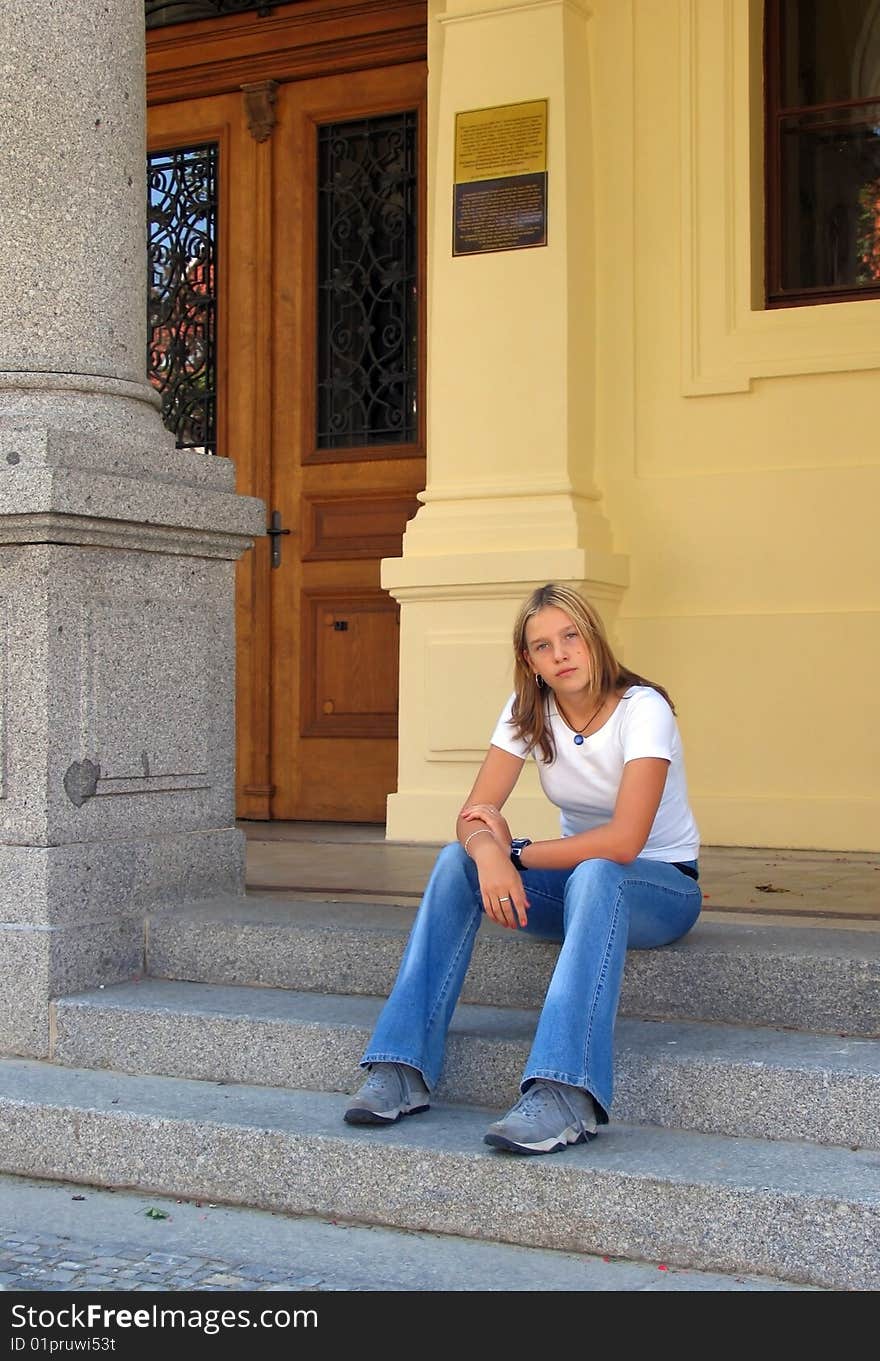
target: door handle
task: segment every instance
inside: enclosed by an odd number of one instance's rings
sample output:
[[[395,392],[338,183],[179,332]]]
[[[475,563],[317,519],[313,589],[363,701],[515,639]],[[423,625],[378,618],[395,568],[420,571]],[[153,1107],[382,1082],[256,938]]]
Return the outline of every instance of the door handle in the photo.
[[[280,536],[291,534],[290,528],[282,528],[282,520],[281,513],[276,510],[271,513],[270,525],[266,531],[271,540],[271,568],[278,568],[281,564],[281,551]]]

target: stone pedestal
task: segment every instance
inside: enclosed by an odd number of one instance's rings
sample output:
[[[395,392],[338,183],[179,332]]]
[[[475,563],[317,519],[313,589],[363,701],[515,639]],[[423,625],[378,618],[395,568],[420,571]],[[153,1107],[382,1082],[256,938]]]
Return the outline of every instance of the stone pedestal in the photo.
[[[227,461],[174,450],[136,456],[117,450],[108,467],[67,467],[59,460],[82,449],[80,435],[9,428],[0,420],[0,1027],[0,1052],[43,1056],[48,1050],[48,1000],[56,995],[137,975],[143,967],[144,914],[187,897],[244,891],[244,847],[234,810],[234,560],[262,529],[262,507],[234,493],[234,467]]]
[[[0,216],[4,244],[0,275],[7,325],[0,335],[0,1053],[40,1056],[50,1053],[49,1002],[61,994],[130,977],[142,970],[145,913],[189,897],[244,890],[244,847],[234,810],[234,563],[266,526],[262,502],[236,495],[232,463],[175,448],[145,377],[146,291],[143,11],[141,0],[80,0],[34,7],[29,0],[4,0],[0,15],[4,76],[0,89]]]

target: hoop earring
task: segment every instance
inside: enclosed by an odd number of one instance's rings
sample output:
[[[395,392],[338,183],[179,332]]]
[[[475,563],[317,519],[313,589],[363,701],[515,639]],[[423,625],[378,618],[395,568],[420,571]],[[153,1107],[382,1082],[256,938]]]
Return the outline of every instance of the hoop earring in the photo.
[[[545,687],[545,683],[543,679],[540,675],[536,673],[535,678],[536,684],[539,690],[543,690]]]

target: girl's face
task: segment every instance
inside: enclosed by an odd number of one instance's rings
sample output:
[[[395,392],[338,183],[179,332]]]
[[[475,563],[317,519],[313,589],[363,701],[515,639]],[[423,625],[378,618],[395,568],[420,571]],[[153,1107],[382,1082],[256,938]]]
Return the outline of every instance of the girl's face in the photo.
[[[591,660],[585,642],[568,614],[557,606],[546,606],[529,619],[525,629],[526,646],[524,657],[531,670],[556,692],[573,696],[588,689],[591,673]]]

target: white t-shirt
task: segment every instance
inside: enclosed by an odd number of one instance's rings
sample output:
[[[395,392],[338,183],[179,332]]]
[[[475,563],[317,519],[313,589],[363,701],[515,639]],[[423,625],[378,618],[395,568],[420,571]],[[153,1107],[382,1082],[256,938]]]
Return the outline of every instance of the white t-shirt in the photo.
[[[646,858],[671,862],[697,860],[700,835],[688,801],[681,741],[675,716],[662,696],[650,687],[635,685],[626,690],[612,715],[601,728],[576,745],[572,731],[559,714],[552,694],[546,699],[546,713],[555,743],[555,760],[545,764],[539,748],[530,753],[527,743],[516,737],[510,719],[514,695],[509,698],[492,735],[491,744],[522,758],[534,756],[545,795],[561,810],[561,836],[569,836],[610,822],[626,761],[646,757],[658,757],[670,761],[661,801],[645,847],[640,854]]]

